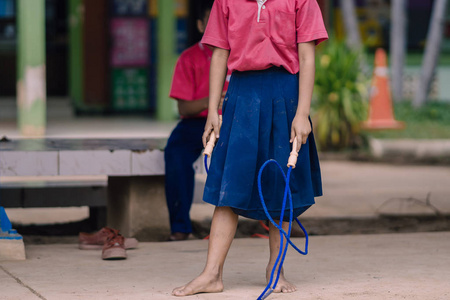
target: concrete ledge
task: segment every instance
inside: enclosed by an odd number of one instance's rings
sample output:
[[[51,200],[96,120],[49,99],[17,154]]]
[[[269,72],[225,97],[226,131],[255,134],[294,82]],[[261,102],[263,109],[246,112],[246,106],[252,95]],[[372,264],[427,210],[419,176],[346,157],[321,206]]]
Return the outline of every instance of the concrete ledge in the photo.
[[[16,230],[12,228],[11,223],[3,207],[0,205],[0,261],[5,260],[25,260],[25,250],[22,236],[18,234]]]
[[[121,176],[148,175],[164,175],[164,148],[167,140],[163,138],[153,138],[149,139],[32,139],[10,140],[0,142],[0,175],[5,176],[55,176],[98,175]]]
[[[398,140],[376,139],[372,139],[369,141],[370,151],[374,157],[379,158],[397,156],[404,156],[415,159],[444,158],[450,158],[450,140],[418,140],[406,139]]]
[[[26,260],[24,244],[22,237],[20,235],[20,239],[14,239],[13,237],[1,236],[0,237],[0,261],[22,260]]]

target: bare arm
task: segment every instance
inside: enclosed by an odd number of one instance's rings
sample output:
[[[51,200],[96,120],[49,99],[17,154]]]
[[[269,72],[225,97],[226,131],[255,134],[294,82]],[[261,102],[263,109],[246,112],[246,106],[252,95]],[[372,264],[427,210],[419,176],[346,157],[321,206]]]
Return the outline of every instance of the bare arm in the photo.
[[[311,131],[311,126],[308,117],[309,117],[311,101],[313,92],[315,72],[315,41],[298,44],[298,49],[300,69],[299,76],[299,95],[297,111],[292,124],[291,133],[291,139],[291,143],[296,136],[298,140],[298,147],[297,152],[300,148],[301,144],[305,144],[308,137]]]
[[[208,108],[208,105],[209,97],[205,97],[197,100],[191,101],[189,101],[178,99],[177,100],[179,114],[183,116],[193,116],[197,115]]]
[[[218,110],[220,105],[224,83],[226,78],[227,70],[227,62],[229,54],[229,50],[218,48],[214,48],[211,60],[210,75],[209,102],[209,107],[208,116],[202,140],[203,140],[203,145],[205,146],[211,132],[213,129],[217,139],[219,137],[219,133],[220,127],[219,123]]]
[[[179,99],[177,99],[178,103],[178,110],[180,115],[189,117],[190,116],[194,116],[199,114],[208,108],[209,101],[209,97],[205,97],[200,99],[192,101],[188,101]],[[219,105],[219,109],[222,109],[223,100],[226,93],[226,91],[222,91],[221,97]]]

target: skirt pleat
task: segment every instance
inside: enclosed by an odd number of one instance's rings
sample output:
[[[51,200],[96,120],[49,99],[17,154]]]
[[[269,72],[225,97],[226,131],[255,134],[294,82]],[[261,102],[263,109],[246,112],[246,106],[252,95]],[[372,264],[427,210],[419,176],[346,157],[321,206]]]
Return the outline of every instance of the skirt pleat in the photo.
[[[278,161],[286,174],[288,169],[286,165],[291,150],[290,137],[291,124],[296,112],[298,99],[298,75],[291,74],[281,68],[272,68],[267,70],[246,72],[233,72],[228,90],[223,105],[223,121],[218,142],[213,152],[209,172],[204,191],[203,200],[214,205],[231,207],[235,213],[252,219],[263,220],[267,219],[262,206],[258,191],[257,179],[259,170],[266,160],[273,159]],[[291,172],[290,187],[293,199],[294,217],[299,216],[314,203],[314,197],[322,195],[320,168],[312,132],[306,143],[300,150],[296,168]],[[274,164],[269,164],[263,172],[261,184],[266,205],[272,218],[276,219],[280,217],[285,186],[285,181],[283,176]],[[284,213],[286,221],[289,217],[289,202]]]

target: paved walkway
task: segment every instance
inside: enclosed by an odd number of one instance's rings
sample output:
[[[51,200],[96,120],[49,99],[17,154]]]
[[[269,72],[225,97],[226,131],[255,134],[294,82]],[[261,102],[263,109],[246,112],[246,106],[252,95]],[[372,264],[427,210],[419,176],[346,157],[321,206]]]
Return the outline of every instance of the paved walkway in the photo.
[[[450,214],[450,168],[437,166],[403,165],[391,165],[383,163],[370,163],[346,161],[333,161],[321,160],[321,166],[324,195],[316,199],[316,204],[306,211],[303,217],[333,218],[373,218],[382,215],[430,215],[438,213]],[[211,215],[213,207],[198,204],[193,207],[193,218],[198,221],[203,215]],[[196,197],[195,202],[201,203],[202,180],[197,175]]]
[[[292,251],[288,253],[286,261],[286,276],[298,286],[298,291],[292,294],[273,294],[267,299],[318,299],[323,300],[360,299],[450,299],[450,262],[448,255],[450,248],[450,232],[403,234],[335,236],[317,236],[310,239],[310,254],[304,257]],[[27,246],[27,261],[0,262],[1,299],[49,299],[59,300],[84,299],[150,299],[154,300],[175,299],[170,294],[173,287],[184,284],[201,271],[205,260],[207,242],[200,240],[181,242],[142,243],[138,249],[128,251],[128,259],[121,261],[101,261],[99,251],[79,251],[75,245],[37,245]],[[267,241],[260,239],[237,239],[232,246],[226,264],[224,274],[225,291],[220,294],[201,294],[185,299],[256,299],[264,288],[264,272],[268,256]],[[294,239],[297,245],[303,245],[304,239]]]
[[[325,217],[374,217],[380,214],[392,215],[413,214],[434,214],[436,209],[442,213],[450,213],[450,167],[428,166],[393,165],[378,163],[366,163],[342,161],[322,161],[322,174],[324,185],[324,196],[317,199],[317,203],[304,216]],[[430,203],[426,202],[427,196]]]
[[[298,292],[287,295],[271,295],[269,299],[450,299],[450,262],[448,255],[450,248],[450,232],[377,235],[318,236],[311,237],[309,254],[305,257],[291,251],[286,261],[286,276],[300,288]],[[185,242],[167,243],[142,243],[139,249],[128,251],[129,259],[122,261],[101,261],[99,252],[78,250],[75,244],[59,245],[26,245],[27,261],[0,262],[0,300],[17,299],[176,299],[170,295],[172,288],[185,283],[201,271],[206,256],[207,242],[198,239]],[[432,214],[437,210],[442,213],[450,213],[449,191],[450,171],[449,167],[427,166],[398,166],[383,164],[331,161],[322,161],[325,195],[306,213],[304,217],[372,217],[382,214]],[[264,288],[264,272],[268,254],[267,241],[260,239],[237,239],[231,249],[224,273],[225,290],[222,294],[192,296],[187,299],[255,299]],[[74,120],[49,120],[48,137],[138,137],[167,136],[175,123],[157,123],[146,119],[78,118]],[[211,206],[198,204],[193,208],[193,220],[211,216]],[[13,138],[18,136],[14,123],[2,122],[0,134]],[[296,238],[296,244],[302,244],[304,240]]]

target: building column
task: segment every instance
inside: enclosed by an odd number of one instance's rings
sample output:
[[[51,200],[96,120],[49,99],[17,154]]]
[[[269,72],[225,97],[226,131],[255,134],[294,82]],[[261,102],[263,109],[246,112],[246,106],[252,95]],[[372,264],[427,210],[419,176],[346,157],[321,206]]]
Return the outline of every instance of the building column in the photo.
[[[83,104],[83,23],[84,11],[83,0],[69,0],[69,18],[68,22],[69,26],[69,94],[72,102],[75,108],[80,108]]]
[[[18,126],[22,135],[32,137],[37,137],[45,135],[46,121],[46,82],[45,59],[45,0],[18,0],[17,16],[18,36],[18,67],[17,96],[18,118]]]
[[[174,101],[169,99],[169,95],[174,67],[176,60],[176,31],[175,0],[158,0],[157,39],[157,96],[156,115],[158,120],[164,121],[173,120],[176,115]]]

